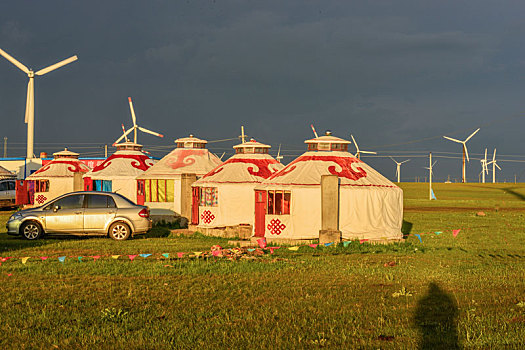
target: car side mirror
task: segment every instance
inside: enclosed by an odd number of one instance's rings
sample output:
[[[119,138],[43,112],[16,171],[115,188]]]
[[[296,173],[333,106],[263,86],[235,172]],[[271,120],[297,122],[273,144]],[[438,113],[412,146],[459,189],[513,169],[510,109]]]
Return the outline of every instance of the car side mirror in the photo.
[[[55,205],[53,208],[53,212],[56,212],[61,209],[60,205]]]

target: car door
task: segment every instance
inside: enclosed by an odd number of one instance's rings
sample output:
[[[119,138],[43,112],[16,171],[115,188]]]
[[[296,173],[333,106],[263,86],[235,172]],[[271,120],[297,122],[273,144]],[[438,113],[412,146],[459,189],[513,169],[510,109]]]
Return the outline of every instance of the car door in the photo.
[[[45,213],[45,232],[70,233],[76,233],[83,232],[83,214],[84,194],[75,194],[73,195],[66,196],[46,206],[44,211]]]
[[[112,197],[104,194],[85,194],[86,198],[84,212],[84,231],[87,233],[105,233],[106,224],[112,221],[112,220],[116,215],[117,207]]]

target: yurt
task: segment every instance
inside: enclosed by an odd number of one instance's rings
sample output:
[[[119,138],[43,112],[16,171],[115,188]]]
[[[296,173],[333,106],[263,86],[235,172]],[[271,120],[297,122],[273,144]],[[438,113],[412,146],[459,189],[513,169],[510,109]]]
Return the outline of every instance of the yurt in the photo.
[[[206,149],[207,141],[191,136],[175,140],[177,147],[154,165],[137,177],[137,182],[138,188],[144,189],[144,195],[138,198],[138,204],[142,204],[146,205],[152,209],[164,209],[176,215],[190,216],[192,196],[191,191],[191,183],[204,175],[215,168],[222,163],[218,157]],[[185,174],[193,175],[192,180],[189,184],[182,180]]]
[[[348,152],[349,141],[333,136],[327,131],[327,135],[304,141],[308,146],[308,151],[255,187],[255,236],[288,239],[312,239],[319,238],[319,232],[322,228],[321,181],[322,175],[336,175],[335,189],[333,198],[340,198],[334,208],[338,208],[338,228],[343,239],[397,240],[402,238],[401,230],[403,214],[403,194],[401,189],[368,165]]]
[[[0,180],[7,179],[15,179],[16,177],[16,175],[8,170],[0,166]]]
[[[253,139],[235,146],[235,154],[225,162],[206,174],[193,184],[192,224],[202,229],[208,229],[215,228],[220,229],[243,226],[248,228],[251,236],[254,219],[254,187],[264,180],[283,168],[282,164],[268,154],[270,146],[258,142]]]
[[[53,160],[26,178],[26,183],[27,189],[33,198],[29,198],[29,204],[42,205],[51,200],[61,195],[69,192],[82,190],[83,186],[82,176],[91,170],[88,166],[78,159],[80,154],[72,152],[65,148],[64,150],[53,154]]]
[[[142,152],[142,145],[131,142],[124,142],[116,145],[117,151],[100,164],[84,175],[84,189],[119,193],[136,203],[137,201],[137,196],[142,196],[144,195],[137,186],[136,178],[150,168],[155,162]]]

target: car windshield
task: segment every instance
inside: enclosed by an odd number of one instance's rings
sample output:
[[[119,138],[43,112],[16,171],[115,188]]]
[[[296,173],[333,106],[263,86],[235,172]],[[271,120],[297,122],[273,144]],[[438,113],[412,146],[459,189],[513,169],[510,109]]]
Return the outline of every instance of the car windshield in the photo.
[[[136,204],[126,197],[120,194],[114,193],[113,194],[117,196],[118,196],[123,199],[130,204],[134,206],[136,206]]]

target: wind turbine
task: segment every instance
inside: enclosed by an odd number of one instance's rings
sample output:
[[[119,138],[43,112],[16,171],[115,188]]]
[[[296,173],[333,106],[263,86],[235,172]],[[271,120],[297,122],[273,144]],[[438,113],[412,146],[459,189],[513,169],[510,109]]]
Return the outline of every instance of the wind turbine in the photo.
[[[466,146],[466,142],[467,142],[481,129],[479,128],[476,130],[469,136],[463,141],[458,140],[450,137],[444,136],[442,136],[446,139],[462,144],[463,153],[462,170],[462,182],[465,183],[466,181],[466,172],[465,155],[468,162],[469,160],[468,151]]]
[[[482,183],[485,183],[485,174],[488,174],[487,159],[487,149],[485,149],[485,155],[484,159],[481,159],[480,161],[482,168],[481,172],[482,178]]]
[[[315,138],[318,138],[319,137],[313,125],[314,124],[311,124],[311,128],[315,136]]]
[[[356,149],[356,158],[360,159],[360,153],[371,154],[377,154],[377,152],[368,151],[364,151],[360,150],[357,143],[354,138],[352,134],[351,133],[351,137]]]
[[[0,55],[4,56],[9,61],[25,73],[26,73],[29,78],[26,101],[25,122],[27,125],[27,149],[26,158],[32,159],[34,155],[34,79],[35,75],[40,76],[50,72],[70,63],[78,59],[76,55],[59,62],[55,64],[42,69],[36,72],[28,68],[3,50],[0,48]]]
[[[397,181],[399,184],[400,180],[400,172],[401,164],[405,163],[406,162],[410,161],[410,159],[400,162],[397,162],[394,158],[390,157],[396,164],[397,165],[396,170]]]
[[[430,200],[435,199],[435,196],[433,196],[432,185],[433,168],[437,161],[434,161],[434,163],[432,163],[432,154],[430,151],[429,156],[429,167],[424,167],[424,168],[429,170],[429,198]]]
[[[149,130],[144,128],[137,125],[136,121],[136,117],[133,106],[131,97],[128,97],[129,104],[133,123],[133,127],[132,127],[125,131],[123,135],[114,142],[114,145],[121,141],[124,137],[127,141],[127,135],[132,131],[134,131],[134,142],[136,145],[137,141],[137,131],[139,130],[143,132],[151,134],[155,136],[162,137],[164,137],[164,135]]]
[[[283,158],[284,157],[280,155],[281,144],[279,144],[278,154],[277,154],[276,159],[280,164],[281,162],[281,161]]]
[[[496,167],[500,170],[502,169],[497,165],[496,158],[496,149],[494,149],[493,157],[492,161],[491,161],[486,165],[492,164],[493,179],[493,183],[496,183]]]

